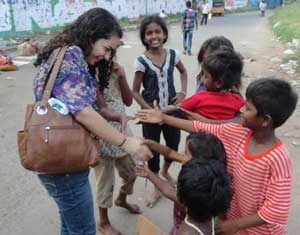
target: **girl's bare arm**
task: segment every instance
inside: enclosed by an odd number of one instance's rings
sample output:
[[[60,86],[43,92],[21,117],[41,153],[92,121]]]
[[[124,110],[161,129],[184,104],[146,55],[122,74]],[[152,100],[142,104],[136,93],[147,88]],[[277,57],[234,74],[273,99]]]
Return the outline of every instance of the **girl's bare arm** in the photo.
[[[176,67],[180,74],[181,84],[181,91],[177,93],[175,97],[173,99],[173,104],[178,105],[176,104],[180,104],[182,100],[186,97],[187,87],[187,72],[182,62],[180,61],[179,61],[176,66]]]
[[[185,93],[186,95],[187,89],[187,71],[185,67],[182,62],[183,61],[179,61],[176,66],[176,67],[180,74],[181,84],[181,91]]]
[[[129,107],[132,103],[133,99],[133,94],[130,88],[129,87],[126,77],[126,75],[123,67],[119,65],[119,82],[121,93],[122,99],[125,105]]]
[[[133,84],[133,96],[137,102],[141,107],[143,109],[151,109],[152,107],[148,105],[141,95],[140,94],[141,85],[143,80],[144,74],[144,73],[138,71],[138,72],[135,73]]]

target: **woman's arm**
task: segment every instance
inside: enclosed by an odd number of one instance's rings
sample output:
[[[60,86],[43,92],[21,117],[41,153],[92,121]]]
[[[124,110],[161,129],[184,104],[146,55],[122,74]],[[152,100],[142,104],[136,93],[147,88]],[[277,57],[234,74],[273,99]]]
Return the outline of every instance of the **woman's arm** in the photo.
[[[101,116],[110,121],[115,121],[120,122],[121,118],[121,115],[118,113],[114,111],[107,108],[107,106],[106,102],[102,93],[97,89],[97,104],[100,110],[99,112]]]
[[[128,137],[123,134],[114,128],[100,115],[91,107],[89,106],[74,115],[76,120],[97,136],[104,140],[120,147],[132,155],[138,160],[147,160],[152,157],[152,154],[148,147],[142,144],[142,139],[137,138],[133,137]]]
[[[144,73],[137,71],[135,74],[133,84],[133,96],[137,102],[141,107],[143,109],[151,109],[152,107],[148,105],[141,95],[140,94],[140,90],[144,75]]]

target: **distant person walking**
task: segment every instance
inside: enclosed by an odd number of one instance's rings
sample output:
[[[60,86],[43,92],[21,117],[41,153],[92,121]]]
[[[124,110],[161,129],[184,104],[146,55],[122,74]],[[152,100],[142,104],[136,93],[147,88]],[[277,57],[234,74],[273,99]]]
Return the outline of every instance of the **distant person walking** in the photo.
[[[164,19],[167,18],[167,15],[164,9],[163,8],[159,15],[160,17]]]
[[[266,2],[264,1],[266,0],[261,0],[260,4],[259,5],[260,10],[261,12],[261,16],[264,17],[265,15],[265,10],[267,6]]]
[[[209,12],[210,11],[208,2],[206,1],[205,0],[202,6],[202,15],[201,24],[202,26],[204,22],[205,25],[207,25],[207,21]]]
[[[196,24],[196,31],[198,28],[197,11],[193,9],[192,9],[191,5],[192,7],[191,1],[187,1],[186,4],[186,8],[183,13],[182,15],[181,26],[183,34],[183,40],[184,54],[188,54],[191,55],[192,39],[193,35],[193,31]]]

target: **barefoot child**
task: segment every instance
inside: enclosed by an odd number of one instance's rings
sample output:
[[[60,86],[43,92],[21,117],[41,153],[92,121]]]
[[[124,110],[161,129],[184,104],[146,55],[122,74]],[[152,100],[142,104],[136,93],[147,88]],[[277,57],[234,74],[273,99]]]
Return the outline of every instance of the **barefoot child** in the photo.
[[[138,175],[146,177],[151,180],[163,194],[171,200],[175,202],[174,213],[174,226],[169,235],[195,234],[206,235],[214,234],[214,217],[226,211],[229,206],[231,195],[229,185],[229,177],[226,172],[225,155],[225,151],[223,145],[218,138],[208,133],[202,132],[190,134],[187,138],[184,157],[172,150],[166,151],[169,147],[162,146],[155,142],[146,142],[149,148],[157,151],[165,156],[174,160],[182,160],[184,164],[179,174],[177,188],[177,192],[173,185],[168,182],[161,180],[157,175],[150,171],[146,165],[142,166],[138,166],[137,171]]]
[[[119,147],[100,140],[100,153],[101,159],[99,164],[94,169],[96,180],[97,189],[96,192],[97,194],[96,199],[99,209],[99,223],[98,228],[102,233],[104,235],[120,235],[121,233],[111,225],[108,215],[108,208],[112,207],[115,175],[114,174],[114,168],[116,167],[123,183],[118,196],[115,202],[115,205],[126,209],[132,213],[141,213],[138,205],[130,204],[126,201],[127,195],[132,194],[134,183],[136,178],[135,173],[135,165],[130,155],[121,149]],[[98,104],[101,108],[99,112],[104,117],[109,120],[111,125],[130,136],[132,134],[130,129],[126,126],[129,118],[126,114],[124,104],[129,107],[132,103],[132,93],[128,85],[123,67],[117,63],[115,61],[112,66],[112,72],[109,79],[108,88],[101,89],[102,93],[98,95]],[[106,79],[101,79],[102,83]],[[102,84],[101,88],[106,84]]]
[[[133,85],[133,94],[136,101],[138,102],[142,109],[151,109],[154,100],[157,100],[160,107],[163,108],[173,103],[178,104],[185,98],[187,86],[187,73],[185,68],[180,59],[177,51],[170,49],[164,48],[164,44],[168,38],[168,30],[164,20],[157,16],[147,16],[142,22],[140,29],[140,37],[143,44],[146,48],[146,52],[137,58],[135,65],[135,73]],[[166,142],[166,145],[177,151],[180,140],[180,130],[167,125],[147,124],[143,124],[143,135],[145,139],[151,139],[160,142],[160,134],[162,132]],[[160,170],[159,157],[159,153],[154,153],[154,157],[148,161],[150,169],[157,174]],[[176,93],[173,75],[174,67],[179,71],[181,80],[181,92]],[[172,179],[168,172],[168,170],[171,164],[171,161],[165,160],[161,174],[165,178],[170,181],[172,181]],[[155,189],[147,203],[149,207],[153,206],[159,198],[160,194],[156,188]],[[140,93],[141,86],[143,83],[143,91]]]
[[[282,142],[275,134],[275,129],[283,124],[290,116],[293,112],[296,106],[298,98],[296,94],[288,83],[282,80],[270,78],[254,80],[248,87],[246,91],[246,96],[247,102],[244,110],[241,115],[242,120],[242,124],[225,124],[221,125],[204,123],[199,121],[192,121],[184,120],[168,116],[160,112],[156,106],[156,110],[140,110],[137,116],[144,122],[159,123],[165,123],[185,130],[190,132],[207,131],[217,136],[223,143],[225,147],[227,156],[227,170],[232,179],[231,183],[231,187],[233,191],[233,196],[230,207],[227,213],[226,218],[218,227],[218,233],[221,234],[255,235],[259,234],[270,235],[284,235],[287,222],[291,195],[291,179],[292,175],[290,158],[286,149]]]

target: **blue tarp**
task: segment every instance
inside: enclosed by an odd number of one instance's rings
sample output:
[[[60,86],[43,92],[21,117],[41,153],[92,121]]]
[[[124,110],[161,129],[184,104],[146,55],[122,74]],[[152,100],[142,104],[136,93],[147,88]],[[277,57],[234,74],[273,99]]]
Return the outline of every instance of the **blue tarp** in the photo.
[[[282,4],[282,0],[266,0],[267,4],[267,8],[274,8],[280,6]],[[260,0],[249,0],[249,6],[252,7],[258,7],[260,2]]]

